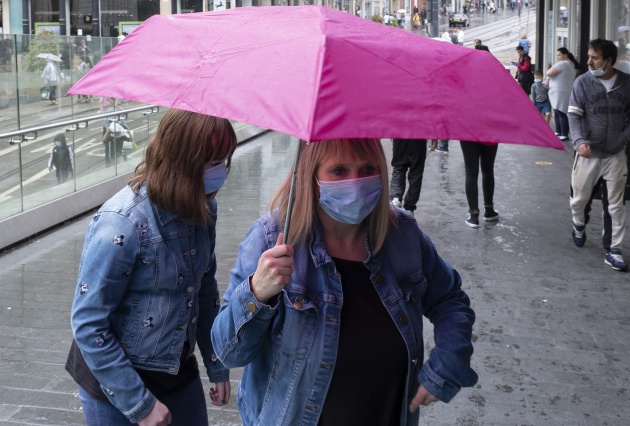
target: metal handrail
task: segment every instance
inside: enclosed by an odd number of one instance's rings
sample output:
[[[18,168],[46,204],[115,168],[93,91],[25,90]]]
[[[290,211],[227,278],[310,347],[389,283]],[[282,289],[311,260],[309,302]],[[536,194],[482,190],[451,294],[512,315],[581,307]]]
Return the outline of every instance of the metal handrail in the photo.
[[[128,113],[131,113],[145,110],[145,116],[159,111],[159,107],[155,105],[147,105],[133,108],[94,115],[66,121],[43,125],[0,134],[0,139],[10,139],[8,144],[12,145],[21,143],[27,140],[32,140],[36,138],[37,132],[41,131],[65,126],[78,125],[81,123],[86,123],[86,127],[89,121],[99,120],[104,118],[116,116],[120,119],[124,119]],[[26,140],[26,134],[35,134],[35,137]],[[19,139],[14,139],[19,136]]]

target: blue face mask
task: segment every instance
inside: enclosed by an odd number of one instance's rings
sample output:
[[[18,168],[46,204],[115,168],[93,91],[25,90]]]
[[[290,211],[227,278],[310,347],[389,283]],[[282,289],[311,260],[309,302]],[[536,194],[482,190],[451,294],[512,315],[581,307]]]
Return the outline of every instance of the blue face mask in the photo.
[[[203,177],[205,192],[207,195],[218,191],[223,184],[227,178],[228,173],[226,164],[223,162],[219,164],[208,169],[204,171]]]
[[[329,215],[334,219],[341,222],[349,224],[359,224],[370,214],[376,205],[381,194],[382,184],[380,175],[370,176],[370,177],[337,181],[318,182],[320,189],[320,197],[319,204],[324,210]]]
[[[594,70],[593,69],[589,69],[589,70],[593,76],[598,77],[600,77],[604,75],[607,71],[608,70],[603,67],[599,68]]]

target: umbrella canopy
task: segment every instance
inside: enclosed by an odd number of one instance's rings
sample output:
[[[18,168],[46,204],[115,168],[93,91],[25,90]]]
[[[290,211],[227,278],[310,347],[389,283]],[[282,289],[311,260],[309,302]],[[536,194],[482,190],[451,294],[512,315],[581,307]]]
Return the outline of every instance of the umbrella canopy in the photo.
[[[222,11],[176,15],[156,15],[147,20],[109,53],[71,89],[68,93],[108,96],[197,112],[245,122],[292,135],[308,141],[342,138],[366,138],[373,137],[451,139],[491,142],[502,142],[564,148],[528,97],[501,64],[489,53],[433,40],[332,9],[318,6],[236,8]]]
[[[49,61],[60,62],[62,61],[60,57],[54,54],[48,53],[41,53],[35,56],[38,58],[40,58],[45,59]]]

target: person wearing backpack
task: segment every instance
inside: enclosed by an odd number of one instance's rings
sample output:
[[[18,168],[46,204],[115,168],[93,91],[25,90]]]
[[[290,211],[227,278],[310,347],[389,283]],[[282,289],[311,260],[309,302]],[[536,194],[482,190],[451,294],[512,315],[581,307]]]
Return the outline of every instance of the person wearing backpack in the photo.
[[[531,86],[534,80],[533,72],[531,63],[531,59],[524,50],[523,46],[520,45],[516,47],[517,54],[519,54],[519,58],[517,62],[512,63],[517,67],[516,78],[519,84],[523,89],[529,97],[531,94]]]

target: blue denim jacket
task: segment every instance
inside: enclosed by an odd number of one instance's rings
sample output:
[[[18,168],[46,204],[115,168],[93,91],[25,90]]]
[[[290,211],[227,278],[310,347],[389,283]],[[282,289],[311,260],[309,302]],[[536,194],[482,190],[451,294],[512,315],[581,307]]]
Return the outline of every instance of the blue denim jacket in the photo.
[[[220,304],[218,288],[215,278],[216,260],[214,251],[216,234],[214,225],[202,228],[178,218],[175,214],[159,209],[149,201],[145,188],[137,196],[128,185],[105,203],[94,217],[87,229],[81,260],[71,319],[75,339],[87,363],[109,400],[134,424],[146,416],[154,405],[155,398],[146,388],[134,368],[178,374],[181,350],[187,337],[190,343],[190,356],[198,342],[209,379],[214,382],[228,381],[229,371],[216,359],[210,338],[210,330]],[[217,207],[214,199],[209,205],[212,216],[216,218]]]
[[[326,249],[320,228],[308,243],[294,247],[294,271],[291,282],[266,305],[257,301],[250,290],[249,278],[255,271],[261,253],[274,246],[282,227],[273,216],[267,214],[254,223],[240,247],[235,267],[231,273],[231,283],[224,297],[224,302],[212,328],[212,340],[218,356],[227,367],[245,366],[237,397],[238,406],[244,425],[316,425],[332,378],[336,358],[342,300],[340,278]],[[406,393],[401,409],[401,425],[418,425],[418,411],[409,414],[408,405],[422,383],[430,392],[444,402],[449,402],[462,387],[475,385],[477,376],[470,366],[472,351],[471,336],[475,315],[463,290],[459,274],[439,257],[434,246],[409,215],[399,212],[397,226],[391,229],[380,253],[368,255],[364,263],[371,272],[372,282],[405,341],[409,358]],[[434,324],[435,347],[424,365],[423,314]],[[369,235],[365,244],[370,253]]]

